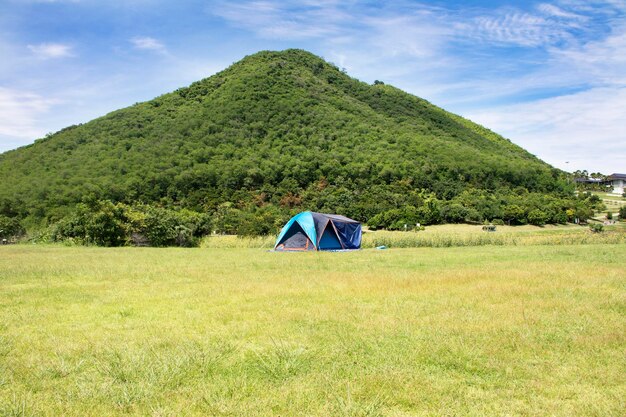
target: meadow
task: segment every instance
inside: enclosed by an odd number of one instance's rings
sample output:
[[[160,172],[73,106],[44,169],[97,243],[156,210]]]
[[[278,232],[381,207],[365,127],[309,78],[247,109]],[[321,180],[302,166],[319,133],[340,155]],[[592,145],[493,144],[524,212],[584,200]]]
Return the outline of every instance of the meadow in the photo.
[[[606,193],[594,192],[594,194],[600,197],[608,210],[596,213],[596,219],[604,220],[607,212],[611,212],[614,217],[618,214],[620,207],[626,205],[626,198],[622,197],[622,196],[610,193]]]
[[[626,364],[623,357],[626,340],[626,243],[580,244],[531,244],[373,250],[344,253],[274,253],[258,248],[114,248],[12,245],[0,247],[0,416],[192,415],[207,416],[506,416],[622,416],[626,406]]]
[[[548,225],[540,227],[530,225],[520,226],[497,226],[496,232],[484,232],[481,225],[449,224],[428,226],[422,231],[416,231],[406,232],[381,230],[377,231],[365,230],[363,235],[362,248],[375,248],[381,246],[393,248],[448,247],[497,245],[516,246],[539,245],[610,244],[626,243],[626,222],[619,222],[606,227],[604,233],[592,233],[587,226],[581,226],[572,224],[564,225]],[[243,238],[233,235],[213,235],[203,238],[200,246],[204,248],[250,248],[273,249],[275,242],[275,236],[247,237]]]

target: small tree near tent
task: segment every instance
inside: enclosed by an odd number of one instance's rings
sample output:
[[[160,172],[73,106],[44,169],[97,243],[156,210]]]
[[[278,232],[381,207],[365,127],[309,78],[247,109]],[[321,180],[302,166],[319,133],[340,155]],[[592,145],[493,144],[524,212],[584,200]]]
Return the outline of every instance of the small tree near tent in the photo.
[[[11,218],[0,214],[0,239],[9,239],[20,236],[24,234],[24,229],[16,218]]]

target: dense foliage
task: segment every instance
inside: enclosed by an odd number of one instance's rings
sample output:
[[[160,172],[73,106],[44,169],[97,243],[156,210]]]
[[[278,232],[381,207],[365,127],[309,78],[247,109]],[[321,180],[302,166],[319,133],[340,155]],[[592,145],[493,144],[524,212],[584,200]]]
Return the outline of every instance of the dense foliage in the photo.
[[[9,239],[20,236],[24,233],[24,229],[20,223],[19,219],[15,217],[8,217],[4,215],[0,215],[0,239]]]
[[[102,246],[120,246],[128,244],[149,244],[153,246],[195,246],[198,237],[209,233],[210,221],[208,216],[184,209],[176,211],[145,205],[132,207],[122,203],[115,204],[110,201],[93,201],[88,204],[82,203],[78,204],[73,212],[56,223],[49,230],[51,241],[64,241],[70,239],[77,243],[94,244]]]
[[[211,77],[155,99],[117,111],[83,125],[68,127],[28,146],[0,155],[0,176],[4,179],[0,192],[0,215],[19,220],[29,229],[40,229],[58,223],[59,230],[71,230],[77,218],[86,218],[84,201],[111,201],[104,216],[89,222],[103,221],[111,234],[98,244],[121,244],[125,239],[116,206],[151,207],[140,211],[149,217],[150,210],[165,210],[169,213],[194,213],[211,219],[211,228],[219,232],[251,234],[274,233],[282,221],[294,212],[309,209],[343,214],[379,227],[397,228],[402,223],[476,222],[498,218],[511,223],[563,222],[572,217],[566,210],[582,210],[572,196],[572,186],[560,172],[495,133],[381,82],[370,85],[357,81],[312,54],[298,49],[279,52],[262,52],[252,55]],[[157,244],[170,244],[173,234]]]
[[[591,174],[586,170],[577,170],[572,173],[572,177],[576,184],[576,188],[580,191],[612,192],[612,186],[606,183],[607,176],[601,173],[597,172]]]
[[[507,194],[499,194],[485,190],[469,189],[448,201],[439,200],[432,194],[423,199],[419,205],[406,205],[402,207],[381,212],[368,220],[368,224],[375,229],[382,228],[390,230],[403,230],[405,224],[410,229],[419,224],[454,223],[480,223],[487,221],[497,224],[519,225],[530,224],[541,226],[547,223],[562,224],[576,220],[585,221],[591,217],[594,211],[605,207],[597,196],[585,192],[576,197],[561,197],[537,193],[530,193],[519,190],[520,194],[511,193]]]

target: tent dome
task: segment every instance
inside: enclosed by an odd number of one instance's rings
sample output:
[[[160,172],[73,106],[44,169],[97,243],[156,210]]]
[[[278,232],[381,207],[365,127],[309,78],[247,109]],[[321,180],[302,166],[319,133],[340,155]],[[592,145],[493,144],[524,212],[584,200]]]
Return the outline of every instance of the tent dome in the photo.
[[[293,216],[282,229],[276,241],[274,249],[278,251],[336,250],[349,250],[360,249],[362,233],[360,222],[340,215],[319,213],[306,211]]]

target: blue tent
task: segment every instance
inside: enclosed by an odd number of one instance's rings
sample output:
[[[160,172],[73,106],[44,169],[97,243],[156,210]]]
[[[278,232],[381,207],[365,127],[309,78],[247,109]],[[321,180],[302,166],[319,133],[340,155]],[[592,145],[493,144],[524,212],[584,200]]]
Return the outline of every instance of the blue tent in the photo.
[[[362,232],[360,222],[340,215],[318,213],[306,211],[298,214],[290,219],[282,229],[276,241],[274,249],[278,251],[336,250],[345,250],[360,249]]]

